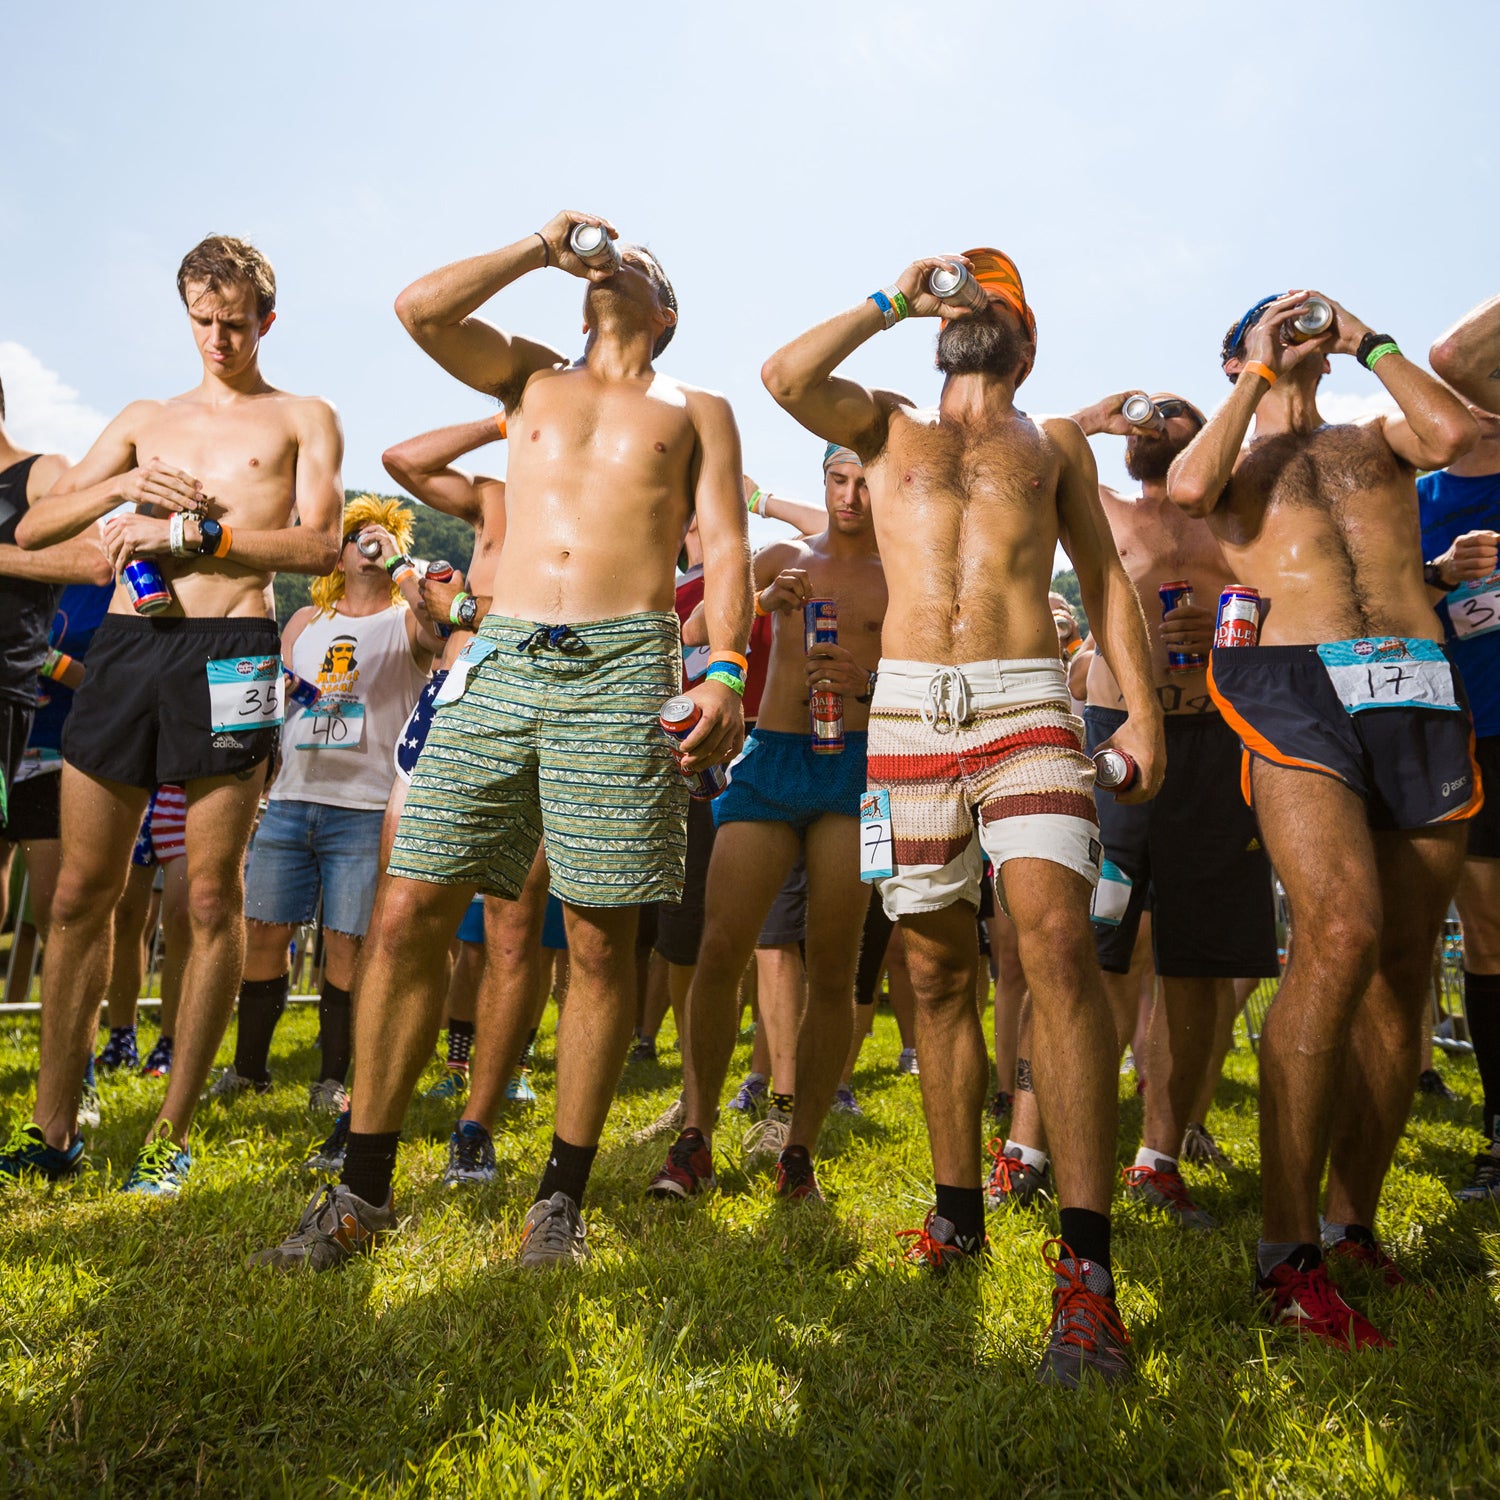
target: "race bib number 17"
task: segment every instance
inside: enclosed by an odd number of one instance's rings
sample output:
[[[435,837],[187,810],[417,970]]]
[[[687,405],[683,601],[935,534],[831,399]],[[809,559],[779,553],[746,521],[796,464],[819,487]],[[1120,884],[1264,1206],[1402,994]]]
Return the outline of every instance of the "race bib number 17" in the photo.
[[[283,720],[283,674],[279,655],[209,660],[206,665],[210,704],[211,728],[214,733],[278,728]]]
[[[1345,710],[1351,714],[1375,708],[1405,706],[1459,712],[1454,690],[1452,669],[1439,644],[1421,639],[1388,637],[1345,640],[1318,645],[1317,651]]]

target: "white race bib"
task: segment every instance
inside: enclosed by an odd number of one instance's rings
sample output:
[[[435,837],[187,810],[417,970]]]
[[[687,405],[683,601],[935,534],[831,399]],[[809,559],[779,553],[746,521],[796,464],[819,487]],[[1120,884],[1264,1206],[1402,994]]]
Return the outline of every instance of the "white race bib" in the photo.
[[[364,704],[350,702],[327,704],[320,702],[304,711],[296,723],[294,748],[298,750],[343,750],[356,749],[362,744],[365,728]]]
[[[859,820],[860,874],[862,881],[871,882],[893,877],[895,873],[893,838],[888,790],[881,789],[867,792],[861,796]]]
[[[475,636],[464,647],[444,682],[433,699],[434,708],[460,699],[466,691],[469,675],[474,669],[496,651],[498,645],[495,641]]]
[[[1100,925],[1114,928],[1120,925],[1128,907],[1134,883],[1129,876],[1110,860],[1103,859],[1100,878],[1094,890],[1091,905],[1091,920]]]
[[[278,728],[283,721],[283,679],[280,655],[240,657],[207,661],[206,666],[210,703],[211,730],[215,733]]]
[[[1500,628],[1500,572],[1488,578],[1461,585],[1448,593],[1444,601],[1455,635],[1460,639],[1484,635]]]
[[[1454,690],[1452,669],[1438,643],[1419,639],[1388,637],[1355,639],[1322,644],[1317,650],[1342,705],[1351,714],[1374,708],[1408,706],[1459,712]]]

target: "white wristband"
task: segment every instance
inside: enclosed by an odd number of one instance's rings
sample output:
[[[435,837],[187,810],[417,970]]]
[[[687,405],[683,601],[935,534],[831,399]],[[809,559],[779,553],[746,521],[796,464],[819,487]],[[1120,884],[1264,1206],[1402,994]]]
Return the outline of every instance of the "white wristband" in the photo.
[[[174,558],[181,558],[187,555],[184,533],[185,521],[185,514],[180,511],[174,511],[171,516],[169,524],[169,546],[171,554]]]

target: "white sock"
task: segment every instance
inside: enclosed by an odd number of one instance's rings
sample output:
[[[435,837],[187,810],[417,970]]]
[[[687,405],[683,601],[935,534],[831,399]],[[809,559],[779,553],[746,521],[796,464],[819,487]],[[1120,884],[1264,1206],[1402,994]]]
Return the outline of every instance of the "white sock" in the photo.
[[[1143,1144],[1137,1152],[1134,1165],[1138,1167],[1144,1166],[1154,1170],[1178,1171],[1178,1159],[1148,1147]]]
[[[1047,1152],[1025,1146],[1012,1140],[1007,1140],[1003,1149],[1003,1154],[1018,1152],[1024,1164],[1040,1172],[1046,1169],[1049,1160]]]

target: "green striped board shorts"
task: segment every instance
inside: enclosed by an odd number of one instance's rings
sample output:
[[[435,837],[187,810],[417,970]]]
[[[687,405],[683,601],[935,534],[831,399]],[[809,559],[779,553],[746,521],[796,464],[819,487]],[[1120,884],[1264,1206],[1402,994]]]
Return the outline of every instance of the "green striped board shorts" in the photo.
[[[471,884],[486,893],[516,899],[543,838],[555,894],[575,906],[606,907],[680,900],[683,886],[688,795],[657,717],[664,702],[680,690],[681,658],[677,615],[649,612],[558,627],[491,615],[481,622],[478,637],[496,648],[470,672],[462,697],[439,707],[415,767],[388,868],[390,875],[440,884]]]

